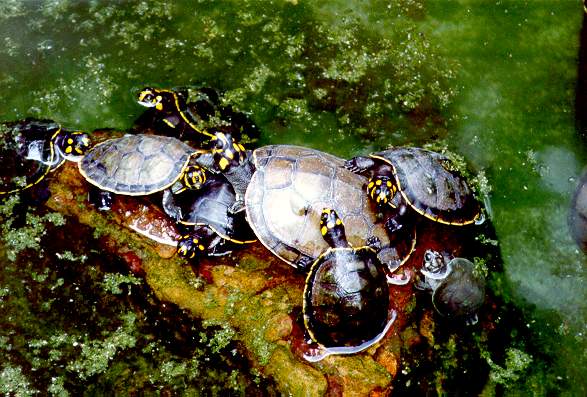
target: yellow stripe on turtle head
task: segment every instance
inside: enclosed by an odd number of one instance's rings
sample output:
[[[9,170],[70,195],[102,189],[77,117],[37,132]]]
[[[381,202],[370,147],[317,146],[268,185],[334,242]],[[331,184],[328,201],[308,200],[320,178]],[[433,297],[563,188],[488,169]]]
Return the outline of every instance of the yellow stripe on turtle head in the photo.
[[[225,170],[228,166],[229,165],[229,161],[225,158],[221,158],[219,162],[219,166],[221,170]]]

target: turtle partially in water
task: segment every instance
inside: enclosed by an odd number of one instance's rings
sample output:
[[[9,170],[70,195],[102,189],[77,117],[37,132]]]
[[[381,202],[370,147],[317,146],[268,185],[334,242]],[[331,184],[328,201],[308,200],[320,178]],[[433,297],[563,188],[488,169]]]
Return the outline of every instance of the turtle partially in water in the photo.
[[[428,249],[424,255],[424,263],[420,271],[425,278],[415,285],[420,289],[431,291],[433,304],[438,313],[446,317],[455,317],[464,319],[469,325],[477,322],[477,312],[484,302],[485,296],[485,279],[480,272],[476,272],[474,264],[465,258],[453,258],[449,255]]]
[[[2,164],[2,171],[0,175],[0,195],[15,193],[32,187],[42,182],[47,175],[57,169],[67,160],[78,162],[83,154],[90,148],[91,143],[88,135],[80,131],[72,131],[62,128],[61,125],[51,120],[26,119],[22,121],[7,123],[2,126],[3,140],[0,150],[0,160]]]
[[[383,338],[395,319],[395,311],[390,309],[389,291],[384,266],[377,257],[377,252],[380,247],[378,239],[374,237],[367,239],[366,245],[353,247],[346,238],[344,223],[334,210],[325,208],[321,214],[319,230],[329,248],[320,254],[311,266],[307,276],[304,290],[303,309],[304,324],[307,332],[317,347],[312,349],[303,356],[310,361],[318,361],[331,354],[354,354],[368,348]]]
[[[386,221],[386,227],[391,234],[396,233],[406,222],[401,218],[409,214],[408,208],[430,220],[444,224],[462,226],[484,221],[479,203],[474,196],[466,181],[455,169],[449,159],[438,153],[420,148],[399,147],[371,154],[367,157],[359,156],[345,162],[345,168],[359,174],[369,176],[367,187],[367,196],[381,208],[385,208],[391,212]]]
[[[375,236],[381,241],[382,248],[378,253],[379,259],[387,265],[389,276],[411,255],[415,244],[415,228],[413,224],[405,227],[412,233],[405,233],[406,238],[392,244],[382,223],[378,220],[375,205],[368,200],[362,189],[368,179],[343,168],[344,160],[324,152],[308,148],[288,145],[271,145],[256,149],[252,155],[252,162],[255,168],[246,192],[245,203],[247,218],[257,237],[270,251],[289,264],[300,269],[307,269],[328,246],[316,226],[319,222],[323,208],[336,208],[338,215],[346,226],[346,234],[350,243],[354,246],[362,246],[368,237]],[[393,277],[390,281],[394,283],[407,283],[409,278],[397,279]]]

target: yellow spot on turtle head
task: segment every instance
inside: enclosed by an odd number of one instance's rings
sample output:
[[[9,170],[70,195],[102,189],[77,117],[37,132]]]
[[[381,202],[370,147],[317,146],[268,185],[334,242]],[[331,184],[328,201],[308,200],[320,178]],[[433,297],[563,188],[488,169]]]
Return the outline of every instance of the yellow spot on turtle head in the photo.
[[[374,183],[372,180],[370,183],[369,181],[368,188],[369,190],[373,188],[374,187]]]
[[[221,170],[225,170],[228,166],[229,165],[229,161],[225,158],[221,158],[219,162],[219,166]]]
[[[204,251],[205,249],[205,247],[204,246],[200,244],[199,246],[198,244],[198,247],[200,251]]]
[[[160,102],[156,104],[155,107],[158,111],[162,111],[163,110],[163,106]],[[167,120],[164,121],[166,121],[169,126],[172,123],[167,122]]]
[[[238,149],[239,147],[240,151],[244,151],[243,152],[246,150],[242,144],[238,144]]]
[[[376,185],[379,186],[382,184],[381,178],[380,180],[379,178],[376,182]]]
[[[187,235],[182,236],[183,239],[187,239],[191,236]]]
[[[193,238],[192,240],[194,244],[198,244],[199,243],[199,239],[197,238]]]
[[[73,141],[74,142],[72,138],[68,138],[67,141],[67,143],[71,145],[72,143],[73,145]]]
[[[190,260],[191,259],[195,257],[195,252],[192,252],[190,256]]]
[[[392,187],[392,185],[390,181],[387,181],[386,186],[388,187]]]
[[[72,146],[67,146],[65,150],[66,155],[67,154],[70,154],[71,153],[73,149]]]
[[[83,151],[78,147],[75,148],[76,153],[81,154],[79,155],[83,154]]]
[[[321,234],[324,235],[326,234],[328,230],[326,226],[322,226],[321,229]]]
[[[342,225],[342,221],[339,217],[337,220],[336,218],[336,225]]]

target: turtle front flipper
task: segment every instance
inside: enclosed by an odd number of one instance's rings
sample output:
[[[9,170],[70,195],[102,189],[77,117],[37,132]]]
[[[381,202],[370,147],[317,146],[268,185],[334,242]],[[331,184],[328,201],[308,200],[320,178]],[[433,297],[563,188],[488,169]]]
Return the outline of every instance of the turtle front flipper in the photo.
[[[362,156],[358,156],[344,162],[344,167],[350,171],[358,174],[362,174],[368,171],[375,166],[375,161],[371,158]]]

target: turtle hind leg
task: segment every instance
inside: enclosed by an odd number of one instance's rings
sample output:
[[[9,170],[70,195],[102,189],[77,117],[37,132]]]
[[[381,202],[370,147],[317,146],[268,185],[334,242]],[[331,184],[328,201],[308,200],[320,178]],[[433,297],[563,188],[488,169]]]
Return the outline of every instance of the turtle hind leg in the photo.
[[[90,186],[88,194],[88,199],[91,204],[95,206],[98,210],[102,211],[106,211],[111,209],[113,202],[113,195],[111,192],[105,191],[93,186]]]
[[[344,168],[352,172],[360,174],[364,173],[369,170],[375,166],[374,160],[368,157],[358,156],[344,162]]]

